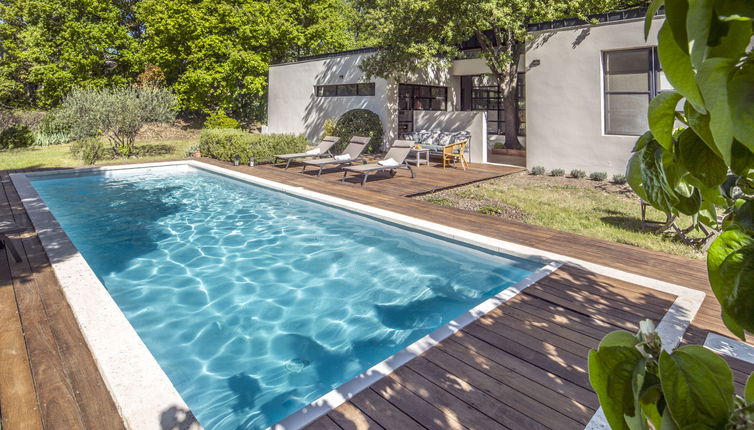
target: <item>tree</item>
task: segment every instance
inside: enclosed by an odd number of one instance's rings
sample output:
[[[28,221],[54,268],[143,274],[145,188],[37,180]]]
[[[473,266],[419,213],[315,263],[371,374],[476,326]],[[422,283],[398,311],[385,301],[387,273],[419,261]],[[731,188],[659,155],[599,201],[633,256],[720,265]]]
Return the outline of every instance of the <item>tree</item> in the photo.
[[[110,142],[114,156],[129,156],[133,154],[136,136],[145,124],[152,122],[171,122],[175,117],[176,98],[169,90],[149,87],[140,88],[122,87],[114,89],[86,89],[76,88],[69,93],[56,113],[57,117],[67,121],[73,138],[80,140],[105,135]]]
[[[367,32],[375,39],[380,50],[362,63],[362,68],[367,74],[388,78],[408,77],[416,69],[436,65],[447,68],[452,60],[459,57],[462,43],[474,39],[480,43],[482,56],[497,82],[503,102],[505,126],[506,147],[519,149],[516,93],[519,59],[524,52],[528,23],[575,16],[585,18],[586,14],[599,12],[630,4],[619,0],[434,0],[360,0],[358,8],[366,13]]]
[[[705,225],[723,229],[707,251],[708,280],[722,309],[721,318],[730,331],[741,339],[754,330],[754,61],[753,44],[754,2],[747,0],[654,0],[649,9],[645,28],[648,33],[655,12],[664,2],[666,19],[658,34],[658,55],[665,75],[676,91],[662,93],[650,103],[648,117],[650,130],[638,139],[628,166],[628,179],[633,191],[654,207],[667,213],[689,215]],[[674,351],[665,351],[652,325],[644,321],[638,336],[622,331],[609,334],[589,356],[589,377],[612,429],[665,429],[688,428],[711,429],[754,429],[754,374],[749,377],[742,397],[736,397],[731,372],[726,362],[708,349],[694,345],[683,346]],[[718,212],[723,214],[722,222],[718,222]],[[675,111],[680,102],[683,112]]]
[[[25,107],[48,108],[57,104],[69,90],[75,86],[103,87],[124,84],[132,78],[132,55],[135,41],[120,23],[122,11],[108,0],[8,0],[0,2],[0,104],[9,107]]]
[[[298,56],[348,48],[354,40],[348,30],[350,7],[342,0],[198,0],[143,0],[136,7],[138,17],[145,27],[141,52],[143,63],[158,66],[165,74],[167,85],[173,88],[184,110],[213,110],[222,108],[238,116],[257,118],[263,114],[259,109],[264,106],[267,83],[267,72],[270,63],[289,60]]]

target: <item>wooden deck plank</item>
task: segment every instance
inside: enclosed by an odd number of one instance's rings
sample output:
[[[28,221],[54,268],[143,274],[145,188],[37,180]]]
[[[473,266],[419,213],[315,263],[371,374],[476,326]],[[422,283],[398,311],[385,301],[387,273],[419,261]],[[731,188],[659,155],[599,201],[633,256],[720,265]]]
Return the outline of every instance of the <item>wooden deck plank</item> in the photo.
[[[367,415],[350,403],[347,402],[326,415],[341,428],[345,430],[361,430],[381,429],[385,428],[381,426]]]
[[[0,403],[3,428],[7,430],[35,430],[43,428],[35,389],[20,319],[17,309],[15,296],[10,274],[9,262],[12,261],[8,251],[3,249],[0,253]]]
[[[125,428],[122,420],[95,363],[73,313],[57,281],[41,243],[35,234],[29,234],[21,240],[30,269],[33,274],[40,292],[40,298],[61,358],[63,372],[78,405],[82,421],[85,427],[91,429],[103,428],[114,429],[121,429]],[[21,214],[26,217],[19,197],[14,188],[6,193],[12,208],[16,208],[17,217]],[[32,225],[27,218],[22,221],[27,225]]]

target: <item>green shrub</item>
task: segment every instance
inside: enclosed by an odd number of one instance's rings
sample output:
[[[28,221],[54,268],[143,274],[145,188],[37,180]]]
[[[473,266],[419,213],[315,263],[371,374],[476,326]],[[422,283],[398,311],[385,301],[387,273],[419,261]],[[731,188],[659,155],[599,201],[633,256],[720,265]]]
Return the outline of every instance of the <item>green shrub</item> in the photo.
[[[596,181],[604,181],[606,180],[608,176],[606,172],[592,172],[589,177],[591,180]]]
[[[272,162],[275,154],[303,152],[309,143],[307,139],[301,135],[281,134],[253,134],[237,129],[206,129],[201,132],[199,149],[203,156],[226,161],[233,161],[234,156],[239,155],[241,164],[247,164],[252,155],[257,163],[267,163]]]
[[[555,169],[551,170],[551,175],[557,177],[561,177],[565,175],[565,173],[564,169]]]
[[[30,146],[33,144],[34,140],[33,134],[29,127],[25,125],[13,125],[0,131],[0,149],[7,149],[22,148]]]
[[[83,160],[85,164],[94,165],[98,160],[102,159],[106,155],[107,151],[102,141],[98,138],[87,138],[74,142],[71,148],[71,153],[75,158]]]
[[[115,155],[129,156],[133,153],[135,138],[144,125],[151,122],[166,122],[174,120],[177,100],[169,90],[156,88],[140,88],[124,87],[113,89],[74,89],[66,96],[56,114],[70,128],[71,136],[75,140],[102,135],[107,137]]]
[[[337,119],[335,118],[329,118],[331,119],[326,119],[323,124],[323,136],[321,137],[330,136],[335,136],[336,130]]]
[[[236,129],[240,128],[240,122],[226,115],[225,110],[221,108],[209,113],[208,117],[203,124],[203,128],[208,129]]]
[[[342,150],[348,143],[352,136],[356,136],[371,137],[370,142],[365,152],[372,153],[380,151],[383,143],[383,127],[379,116],[375,113],[366,109],[354,109],[343,114],[337,121],[332,134],[341,138],[337,150]]]
[[[574,178],[580,179],[586,177],[586,172],[583,170],[577,169],[575,169],[570,172],[570,176]]]
[[[612,180],[613,183],[621,185],[627,183],[627,178],[625,175],[619,174],[615,174],[617,175],[613,175]]]
[[[504,143],[500,142],[496,142],[493,147],[495,149],[505,149],[505,147]]]
[[[542,166],[534,166],[533,168],[532,166],[531,173],[533,175],[544,175],[546,171],[546,169]]]
[[[33,146],[49,146],[63,144],[70,142],[71,138],[70,134],[63,132],[48,133],[37,131],[33,133]]]

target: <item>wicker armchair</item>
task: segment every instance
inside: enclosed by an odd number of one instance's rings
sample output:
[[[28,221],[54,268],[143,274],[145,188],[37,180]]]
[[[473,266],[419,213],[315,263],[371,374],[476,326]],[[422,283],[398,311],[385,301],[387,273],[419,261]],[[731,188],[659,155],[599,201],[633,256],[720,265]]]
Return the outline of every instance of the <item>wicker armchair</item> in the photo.
[[[462,167],[465,171],[468,164],[465,158],[465,149],[469,141],[462,141],[447,145],[443,148],[442,155],[442,160],[443,168],[445,168],[447,163],[452,162],[454,166],[456,162],[460,161]]]

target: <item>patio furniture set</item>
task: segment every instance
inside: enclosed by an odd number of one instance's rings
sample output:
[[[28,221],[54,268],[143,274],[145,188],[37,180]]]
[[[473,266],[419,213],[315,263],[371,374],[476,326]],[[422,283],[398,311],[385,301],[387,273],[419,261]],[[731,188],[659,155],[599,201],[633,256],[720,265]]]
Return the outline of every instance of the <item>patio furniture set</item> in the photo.
[[[423,163],[428,165],[430,155],[439,155],[442,159],[442,167],[459,162],[465,171],[468,166],[465,156],[468,140],[456,141],[460,137],[458,134],[448,135],[447,139],[441,134],[436,134],[442,137],[441,144],[429,143],[417,143],[417,140],[396,140],[382,159],[372,163],[363,162],[362,154],[372,138],[367,137],[353,136],[342,152],[338,155],[333,155],[332,149],[341,139],[333,136],[326,136],[313,148],[303,153],[279,154],[275,155],[276,160],[284,160],[286,163],[284,168],[288,169],[294,160],[303,160],[302,174],[306,171],[308,167],[317,167],[317,177],[319,177],[324,169],[331,166],[340,167],[345,172],[341,181],[345,181],[349,172],[362,175],[361,185],[364,185],[371,174],[384,172],[390,177],[394,177],[398,169],[408,169],[413,179],[417,176],[408,161],[413,161],[417,167]],[[435,135],[429,133],[421,142],[435,142],[429,139]],[[415,160],[409,160],[410,156],[415,156]],[[360,165],[353,164],[362,161]]]

